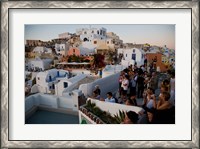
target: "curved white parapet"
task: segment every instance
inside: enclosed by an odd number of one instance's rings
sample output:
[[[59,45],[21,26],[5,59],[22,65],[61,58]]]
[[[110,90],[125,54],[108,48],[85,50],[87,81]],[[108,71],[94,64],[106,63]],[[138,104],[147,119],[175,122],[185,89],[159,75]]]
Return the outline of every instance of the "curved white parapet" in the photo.
[[[128,111],[133,111],[137,113],[143,109],[140,107],[127,105],[123,104],[113,103],[101,101],[95,99],[89,98],[86,100],[91,100],[91,102],[96,104],[96,106],[100,108],[102,110],[108,112],[113,116],[113,115],[118,113],[119,111],[120,110],[125,112]]]
[[[126,112],[131,111],[133,111],[137,113],[142,110],[142,108],[135,106],[123,105],[125,104],[112,103],[101,101],[94,99],[89,98],[86,100],[91,100],[91,103],[95,103],[95,106],[99,108],[103,111],[110,113],[111,116],[117,115],[119,114],[119,110],[122,111]],[[86,111],[87,114],[86,115],[82,109],[82,112],[80,108],[79,113],[79,121],[81,124],[84,120],[85,122],[85,124],[95,124],[99,123],[93,118],[95,117],[97,118],[94,114],[89,112],[90,113],[89,115]],[[105,122],[101,121],[102,123],[100,124],[105,124],[103,123]],[[92,117],[90,116],[93,115]]]

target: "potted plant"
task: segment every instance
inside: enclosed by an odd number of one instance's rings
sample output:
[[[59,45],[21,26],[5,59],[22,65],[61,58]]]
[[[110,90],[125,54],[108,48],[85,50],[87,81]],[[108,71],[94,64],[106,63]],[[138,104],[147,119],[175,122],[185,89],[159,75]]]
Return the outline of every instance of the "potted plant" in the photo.
[[[120,110],[119,109],[119,114],[114,115],[114,117],[117,123],[119,124],[124,121],[125,116],[125,112]]]

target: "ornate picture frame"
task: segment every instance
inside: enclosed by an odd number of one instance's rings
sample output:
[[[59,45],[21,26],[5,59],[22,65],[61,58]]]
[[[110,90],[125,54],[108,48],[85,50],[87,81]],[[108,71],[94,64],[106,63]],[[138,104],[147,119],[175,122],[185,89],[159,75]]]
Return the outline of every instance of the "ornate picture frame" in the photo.
[[[5,1],[1,3],[1,68],[1,132],[1,148],[24,148],[22,147],[31,148],[62,148],[79,147],[92,148],[99,147],[106,148],[110,147],[115,148],[138,148],[143,147],[147,148],[151,147],[182,148],[199,148],[199,2],[195,1],[179,1],[159,2],[161,3],[149,1],[149,2],[128,1],[122,2],[108,1],[110,2],[102,1],[64,1],[60,2],[54,1],[45,1],[41,2],[31,1]],[[192,68],[191,77],[192,91],[191,100],[192,104],[191,111],[192,109],[191,134],[191,140],[147,140],[124,140],[120,141],[102,140],[97,141],[91,140],[84,141],[76,140],[55,140],[51,141],[45,140],[33,140],[35,141],[27,140],[9,140],[9,119],[10,121],[9,112],[9,108],[11,108],[9,105],[9,98],[12,98],[9,94],[9,84],[11,83],[9,80],[9,70],[11,69],[9,66],[9,46],[10,48],[9,37],[10,33],[9,28],[9,11],[13,9],[32,9],[34,8],[43,9],[52,8],[50,9],[83,8],[90,8],[94,9],[105,8],[110,9],[114,8],[119,9],[123,8],[124,9],[149,9],[153,8],[160,9],[190,9],[192,18],[192,33],[191,37],[192,45],[192,63],[191,61]]]

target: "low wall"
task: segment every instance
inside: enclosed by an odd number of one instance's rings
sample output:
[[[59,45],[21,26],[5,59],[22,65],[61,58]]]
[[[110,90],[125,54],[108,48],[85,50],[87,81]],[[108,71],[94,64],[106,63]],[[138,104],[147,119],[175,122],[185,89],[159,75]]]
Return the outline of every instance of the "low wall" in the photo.
[[[111,75],[107,77],[96,80],[94,82],[86,84],[83,84],[79,86],[79,90],[81,90],[86,97],[90,96],[92,95],[92,91],[93,91],[96,85],[100,85],[99,86],[101,90],[101,96],[102,98],[106,98],[106,93],[109,92],[116,92],[116,90],[117,90],[119,86],[118,84],[118,80],[120,73],[116,73],[116,74]]]
[[[74,75],[79,74],[91,74],[90,70],[82,69],[73,69],[72,72],[72,74],[76,74]]]
[[[57,109],[62,108],[66,109],[70,109],[74,111],[78,111],[78,97],[79,95],[75,93],[71,96],[65,97],[61,97],[53,95],[43,94],[39,93],[29,96],[25,99],[25,112],[27,112],[33,108],[35,106],[45,106],[49,108]]]
[[[114,114],[118,114],[119,112],[119,110],[127,112],[125,111],[133,111],[137,113],[143,109],[141,107],[133,106],[125,105],[123,104],[113,103],[101,101],[89,98],[86,100],[91,100],[91,102],[97,104],[95,105],[101,109],[101,110],[109,112],[113,117]]]

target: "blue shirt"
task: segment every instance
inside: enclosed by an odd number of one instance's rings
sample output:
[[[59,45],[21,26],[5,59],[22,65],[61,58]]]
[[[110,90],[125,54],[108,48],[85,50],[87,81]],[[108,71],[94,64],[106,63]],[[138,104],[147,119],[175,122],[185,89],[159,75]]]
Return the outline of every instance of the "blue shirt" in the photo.
[[[105,102],[108,102],[115,103],[115,100],[112,96],[110,99],[108,98],[105,99]]]

